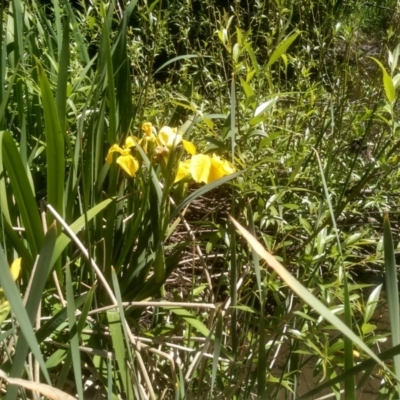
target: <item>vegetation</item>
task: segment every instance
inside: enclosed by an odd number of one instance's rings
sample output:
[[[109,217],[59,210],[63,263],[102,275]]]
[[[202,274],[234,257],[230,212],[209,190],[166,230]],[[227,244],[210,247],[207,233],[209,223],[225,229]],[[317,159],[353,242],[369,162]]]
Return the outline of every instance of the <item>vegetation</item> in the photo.
[[[396,257],[400,240],[397,196],[400,192],[398,161],[400,144],[397,88],[400,84],[399,5],[393,0],[363,2],[358,0],[192,1],[68,2],[2,1],[0,84],[0,320],[2,398],[7,400],[48,398],[167,399],[304,399],[331,393],[333,398],[397,399],[400,392],[400,333]],[[378,318],[387,314],[384,326]]]

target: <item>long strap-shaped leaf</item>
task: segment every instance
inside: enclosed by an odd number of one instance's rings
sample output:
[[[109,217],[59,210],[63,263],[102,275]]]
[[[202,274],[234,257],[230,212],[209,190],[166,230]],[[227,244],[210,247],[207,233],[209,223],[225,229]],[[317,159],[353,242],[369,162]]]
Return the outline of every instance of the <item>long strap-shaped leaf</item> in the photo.
[[[43,291],[50,271],[50,264],[56,240],[57,233],[55,221],[49,228],[43,242],[37,264],[32,276],[31,286],[32,290],[29,293],[24,310],[26,314],[20,311],[22,302],[18,291],[14,285],[15,289],[5,287],[2,278],[0,282],[3,287],[4,291],[23,333],[23,336],[19,338],[13,358],[13,362],[10,374],[13,377],[20,377],[23,372],[26,358],[30,348],[37,359],[41,367],[47,382],[50,383],[49,376],[32,328],[39,309]],[[15,387],[11,387],[7,392],[6,400],[14,400],[16,396],[17,391]],[[36,346],[34,351],[32,346]]]
[[[61,131],[56,104],[46,75],[39,61],[37,61],[38,72],[41,92],[45,124],[46,146],[47,170],[47,200],[57,211],[62,216],[64,216],[64,209],[63,200],[64,192],[65,170],[64,145],[64,139]],[[49,213],[48,220],[49,225],[54,218]]]
[[[0,164],[3,164],[8,174],[13,192],[21,217],[25,230],[26,237],[30,247],[31,253],[34,257],[37,255],[41,246],[44,237],[42,227],[35,200],[27,174],[16,145],[9,131],[0,131],[0,139],[2,151],[0,153]]]
[[[15,316],[19,324],[23,336],[18,342],[16,354],[14,355],[13,366],[11,371],[11,375],[17,376],[22,372],[27,352],[29,347],[39,363],[46,380],[50,385],[51,381],[47,370],[37,341],[32,326],[31,320],[34,320],[40,298],[40,294],[46,282],[44,278],[47,274],[49,270],[49,265],[56,238],[56,230],[54,226],[49,229],[44,242],[44,244],[38,261],[37,272],[37,278],[42,274],[41,285],[33,286],[39,293],[32,296],[37,299],[28,304],[27,309],[23,304],[20,293],[10,273],[7,260],[0,245],[0,284]],[[7,400],[15,399],[17,392],[14,387],[10,387],[7,393]],[[34,278],[35,285],[39,280]]]

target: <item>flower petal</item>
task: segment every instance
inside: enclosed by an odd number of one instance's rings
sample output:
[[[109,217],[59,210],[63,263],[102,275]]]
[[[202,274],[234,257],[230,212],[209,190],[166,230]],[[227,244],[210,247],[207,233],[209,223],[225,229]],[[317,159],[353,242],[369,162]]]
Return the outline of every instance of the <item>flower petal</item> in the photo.
[[[10,271],[13,279],[15,282],[20,273],[21,267],[21,263],[22,259],[20,258],[18,258],[14,260],[10,268]]]
[[[159,132],[158,137],[160,143],[168,147],[176,146],[177,145],[181,142],[182,138],[182,134],[177,134],[177,129],[166,126],[163,126]]]
[[[123,154],[124,151],[119,145],[115,144],[111,146],[106,157],[106,162],[109,164],[111,164],[113,160],[113,153],[117,152],[118,153]]]
[[[176,177],[174,183],[178,182],[183,179],[187,176],[190,175],[190,170],[191,160],[185,160],[187,161],[180,162],[179,165]]]
[[[195,155],[196,153],[196,148],[194,144],[192,142],[182,139],[183,146],[187,152],[191,155]]]
[[[142,129],[145,133],[147,136],[151,136],[153,135],[152,128],[152,124],[150,122],[146,122],[142,124]]]
[[[232,165],[226,160],[220,158],[219,156],[214,155],[211,159],[211,166],[209,175],[208,179],[208,183],[212,182],[223,177],[232,173],[235,172],[235,171]]]
[[[117,162],[120,166],[130,177],[134,177],[139,168],[139,164],[137,160],[131,155],[129,154],[130,155],[125,155],[118,157]]]
[[[124,148],[127,149],[133,147],[135,147],[136,146],[134,141],[132,137],[133,136],[128,136],[125,141],[125,145]]]
[[[198,183],[202,182],[207,184],[209,181],[209,177],[211,165],[211,159],[208,155],[199,154],[193,156],[191,160],[190,167],[190,171],[194,180]]]

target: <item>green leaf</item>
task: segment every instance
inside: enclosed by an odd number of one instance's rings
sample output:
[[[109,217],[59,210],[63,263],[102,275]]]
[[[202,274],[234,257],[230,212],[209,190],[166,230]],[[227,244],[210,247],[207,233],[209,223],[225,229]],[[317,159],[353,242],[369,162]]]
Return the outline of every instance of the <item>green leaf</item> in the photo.
[[[86,218],[84,214],[75,221],[75,222],[70,225],[70,228],[74,234],[78,233],[85,225],[85,223],[91,220],[100,212],[104,209],[111,203],[113,202],[113,199],[106,199],[91,209],[86,213]],[[62,233],[57,239],[54,252],[51,264],[52,267],[71,240],[66,234]]]
[[[133,398],[132,385],[130,377],[130,373],[127,369],[127,364],[125,354],[126,354],[125,343],[123,335],[120,316],[118,311],[107,311],[107,317],[109,325],[110,333],[117,362],[124,389],[124,393],[128,395],[128,398]]]
[[[256,125],[261,122],[264,118],[263,114],[268,110],[272,108],[278,99],[278,97],[275,97],[271,99],[265,102],[264,102],[257,107],[254,113],[254,117],[250,120],[250,125],[252,126]]]
[[[45,339],[55,332],[60,326],[62,324],[67,320],[68,316],[68,312],[67,307],[62,309],[49,320],[44,323],[40,329],[36,332],[36,336],[38,343],[42,343]],[[88,296],[89,292],[84,294],[78,298],[74,302],[74,308],[77,309],[83,304],[84,304]]]
[[[377,329],[377,326],[373,324],[367,323],[363,323],[361,327],[361,331],[362,331],[364,335],[366,335],[372,332]]]
[[[210,333],[209,329],[200,321],[198,319],[195,315],[188,311],[182,308],[173,306],[163,306],[161,302],[160,307],[161,307],[169,310],[175,314],[183,318],[187,324],[193,327],[194,328],[205,337],[207,337]]]
[[[118,311],[107,311],[107,317],[110,328],[111,339],[112,339],[114,345],[115,353],[122,382],[127,398],[133,398],[134,396],[132,390],[133,385],[131,380],[132,370],[128,370],[128,363],[133,366],[133,359],[131,351],[129,338],[127,330],[128,325],[125,318],[125,311],[122,303],[121,292],[116,273],[113,267],[111,270],[111,276],[113,284],[115,296],[118,304]]]
[[[376,287],[371,293],[368,299],[364,315],[364,323],[368,323],[374,313],[379,300],[380,294],[382,288],[382,284]]]
[[[154,75],[170,64],[174,62],[178,61],[182,59],[187,59],[198,58],[198,56],[193,54],[189,55],[184,55],[175,57],[161,65],[153,74]]]
[[[3,164],[8,174],[12,188],[25,230],[26,237],[30,247],[31,254],[36,257],[41,246],[44,237],[41,222],[32,190],[26,171],[15,143],[11,135],[8,131],[0,131],[0,141],[2,144],[2,151],[0,154],[0,164]]]
[[[27,299],[25,308],[29,321],[29,325],[33,326],[35,320],[41,303],[42,295],[50,270],[50,263],[56,239],[57,233],[56,223],[54,221],[46,233],[36,266],[31,277],[31,287],[35,290],[31,290]],[[25,332],[23,337],[18,340],[15,352],[13,359],[13,363],[10,375],[16,377],[20,377],[23,372],[26,359],[30,346],[33,352],[31,343],[36,342],[36,338],[32,330],[28,331],[29,338]],[[18,307],[20,299],[16,300],[10,300],[11,307],[17,318],[19,320],[15,311],[14,312],[14,307]],[[11,389],[9,397],[13,398],[14,389]],[[45,364],[43,363],[42,367],[47,371]]]
[[[297,400],[304,400],[314,396],[323,389],[332,387],[338,383],[342,382],[349,376],[354,376],[359,373],[367,370],[372,369],[376,366],[377,362],[375,356],[372,360],[371,358],[356,365],[351,369],[345,372],[330,380],[323,383],[317,387],[311,390],[305,394],[297,398]],[[397,345],[377,355],[380,365],[385,360],[393,358],[395,356],[400,354],[400,345]]]
[[[67,98],[67,90],[68,76],[69,60],[70,56],[69,51],[69,20],[67,17],[64,22],[62,41],[61,52],[59,62],[59,68],[57,80],[56,105],[57,103],[57,113],[59,117],[61,132],[65,135],[66,129],[65,121],[65,117]],[[58,8],[58,2],[54,2],[55,8]]]
[[[214,351],[212,367],[211,385],[210,394],[210,399],[212,399],[213,390],[215,382],[217,378],[217,375],[219,359],[220,354],[222,345],[223,333],[223,317],[220,309],[218,312],[216,330],[214,344]]]
[[[394,104],[393,103],[396,99],[395,87],[392,79],[387,72],[385,68],[380,61],[373,57],[369,57],[372,59],[376,62],[381,69],[382,70],[383,78],[383,82],[386,96],[390,104]]]
[[[9,314],[11,310],[11,307],[9,303],[6,298],[2,289],[0,289],[0,324],[6,319]]]
[[[70,267],[68,264],[66,267],[66,284],[67,306],[68,321],[70,334],[70,349],[72,360],[74,375],[79,399],[83,398],[82,372],[81,365],[81,361],[79,345],[79,333],[77,329],[76,322],[76,315],[75,317],[76,310],[74,306],[74,301],[73,284],[70,271]]]
[[[64,192],[65,170],[64,139],[61,132],[60,123],[55,102],[53,96],[48,79],[39,61],[37,60],[37,65],[40,84],[42,102],[45,124],[46,146],[47,186],[47,200],[61,216],[64,216],[64,209],[63,200]],[[48,225],[55,218],[48,212]]]
[[[29,318],[27,311],[23,303],[17,287],[11,275],[6,257],[1,246],[0,247],[0,284],[4,291],[4,293],[11,306],[11,308],[19,324],[22,334],[39,364],[42,370],[42,372],[48,384],[52,384],[42,356],[39,345],[34,334],[32,325]],[[13,398],[12,395],[10,387],[7,394],[7,399]]]
[[[397,271],[390,223],[388,214],[386,211],[384,215],[383,228],[384,231],[383,236],[384,253],[385,269],[385,275],[388,307],[393,346],[400,345],[400,329],[399,306],[399,297],[398,286]],[[396,385],[400,394],[400,355],[394,356],[395,373],[398,380]]]
[[[297,32],[289,36],[281,42],[271,55],[269,60],[267,64],[267,67],[269,67],[275,63],[287,50],[290,46],[297,38],[301,32]]]

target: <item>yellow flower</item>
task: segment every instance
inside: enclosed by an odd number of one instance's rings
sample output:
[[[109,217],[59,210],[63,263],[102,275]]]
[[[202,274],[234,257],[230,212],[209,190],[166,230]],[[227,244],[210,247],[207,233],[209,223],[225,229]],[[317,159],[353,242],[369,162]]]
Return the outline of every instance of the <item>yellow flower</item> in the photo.
[[[224,160],[214,154],[212,157],[203,154],[199,154],[193,156],[190,163],[190,171],[194,180],[198,183],[202,182],[207,184],[212,182],[225,176],[231,174],[235,172],[235,170],[231,163],[226,160]]]
[[[190,159],[185,161],[180,161],[177,174],[174,183],[175,183],[190,175],[190,167],[191,161]]]
[[[195,155],[196,153],[196,148],[194,144],[192,142],[182,139],[183,146],[186,151],[191,155]]]
[[[153,136],[152,125],[150,122],[146,122],[142,124],[142,130],[145,132],[146,136]]]
[[[128,136],[126,139],[125,144],[122,148],[119,145],[115,144],[109,149],[106,159],[107,164],[111,164],[113,160],[113,153],[119,153],[120,155],[116,161],[119,166],[130,176],[133,177],[139,169],[139,164],[137,160],[131,155],[131,147],[135,147],[135,144],[132,137]]]
[[[134,177],[139,168],[139,164],[137,160],[131,155],[124,155],[126,156],[121,156],[117,158],[117,162],[120,166],[130,177]]]
[[[171,128],[167,126],[163,126],[160,130],[157,137],[161,145],[163,145],[169,148],[173,146],[177,146],[182,140],[182,135],[177,133],[177,129],[175,128]]]
[[[21,263],[22,259],[20,258],[14,260],[10,268],[10,270],[12,277],[15,282],[18,277],[21,269]]]
[[[139,143],[143,149],[148,154],[150,150],[149,143],[155,143],[156,141],[156,137],[153,132],[153,127],[151,123],[150,122],[146,122],[142,124],[142,130],[144,131],[145,135],[140,139]]]

